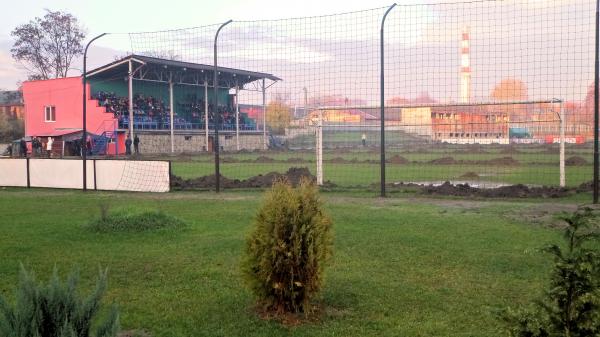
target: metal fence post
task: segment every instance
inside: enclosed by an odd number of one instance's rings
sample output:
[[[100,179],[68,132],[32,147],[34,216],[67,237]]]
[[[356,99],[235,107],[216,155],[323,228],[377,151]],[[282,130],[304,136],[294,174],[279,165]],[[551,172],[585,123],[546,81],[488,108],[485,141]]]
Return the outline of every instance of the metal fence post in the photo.
[[[599,96],[599,52],[600,28],[599,30],[600,20],[600,1],[596,0],[595,33],[595,64],[594,99],[594,162],[593,185],[593,203],[598,204],[599,188],[599,171],[600,167],[599,150]]]
[[[103,33],[93,38],[93,39],[88,42],[85,48],[83,60],[83,72],[82,76],[83,90],[83,112],[82,120],[83,125],[82,132],[83,132],[82,139],[82,145],[83,179],[83,191],[87,191],[87,162],[86,164],[87,156],[87,129],[86,125],[87,121],[87,106],[86,108],[87,100],[87,87],[86,89],[87,81],[87,54],[89,46],[96,40],[108,34],[107,33]]]
[[[385,182],[385,174],[386,170],[385,163],[385,107],[384,80],[385,76],[384,59],[384,28],[385,20],[390,11],[397,5],[395,3],[389,7],[385,13],[382,19],[380,33],[380,117],[381,121],[380,128],[380,170],[381,168],[380,177],[380,197],[386,197]]]
[[[215,35],[214,44],[214,75],[213,79],[214,99],[214,106],[213,111],[215,118],[215,135],[214,139],[215,155],[215,172],[216,184],[215,188],[217,193],[220,192],[220,161],[219,154],[220,150],[219,141],[220,114],[218,112],[218,77],[217,54],[217,41],[219,33],[223,27],[232,22],[232,20],[228,20],[219,27]]]

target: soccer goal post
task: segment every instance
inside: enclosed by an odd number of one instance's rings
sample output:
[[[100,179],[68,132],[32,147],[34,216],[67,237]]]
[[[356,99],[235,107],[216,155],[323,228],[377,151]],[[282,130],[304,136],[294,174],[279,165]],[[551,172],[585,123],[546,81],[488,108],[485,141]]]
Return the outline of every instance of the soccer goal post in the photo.
[[[511,145],[510,129],[518,127],[532,131],[536,136],[528,141],[559,143],[559,173],[558,182],[560,187],[566,187],[565,164],[565,130],[566,116],[562,99],[547,99],[545,100],[518,100],[494,102],[411,104],[394,104],[386,105],[385,109],[395,109],[399,111],[399,120],[393,122],[386,119],[384,131],[379,128],[379,132],[391,132],[387,129],[393,125],[393,130],[405,130],[410,133],[419,130],[428,129],[427,135],[432,143],[463,144],[478,144],[483,145],[496,144]],[[337,126],[344,129],[354,129],[359,130],[365,126],[362,119],[359,124],[345,123],[339,118],[332,118],[332,112],[346,113],[351,116],[351,112],[360,114],[366,111],[372,112],[380,110],[380,106],[373,105],[322,106],[315,108],[318,118],[315,124],[316,164],[316,175],[318,184],[322,186],[324,177],[323,170],[323,128],[333,129]],[[426,118],[411,118],[410,113],[418,109],[421,114],[427,114]],[[516,120],[510,120],[510,115],[514,112],[523,113],[524,119]],[[457,129],[472,131],[470,132],[450,132]],[[385,167],[386,161],[382,157],[379,164]],[[556,135],[557,132],[559,137],[543,137],[547,135]],[[484,132],[491,129],[498,132]],[[526,106],[516,110],[516,106]],[[386,144],[378,144],[385,148]],[[527,106],[533,106],[528,110]]]

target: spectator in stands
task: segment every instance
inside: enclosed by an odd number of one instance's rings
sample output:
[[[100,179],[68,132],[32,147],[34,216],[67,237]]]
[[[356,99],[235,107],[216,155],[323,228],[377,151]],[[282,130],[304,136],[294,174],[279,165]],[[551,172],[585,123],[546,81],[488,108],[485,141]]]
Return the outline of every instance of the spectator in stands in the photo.
[[[139,154],[139,148],[140,140],[137,134],[136,134],[134,138],[133,144],[134,146],[134,150],[136,155]]]
[[[20,153],[22,157],[27,157],[27,144],[24,138],[21,138],[20,143]]]
[[[125,142],[126,151],[126,155],[131,155],[131,148],[132,142],[129,134]]]
[[[47,142],[46,147],[48,158],[51,158],[52,156],[52,146],[54,141],[52,137],[48,137],[48,141]]]

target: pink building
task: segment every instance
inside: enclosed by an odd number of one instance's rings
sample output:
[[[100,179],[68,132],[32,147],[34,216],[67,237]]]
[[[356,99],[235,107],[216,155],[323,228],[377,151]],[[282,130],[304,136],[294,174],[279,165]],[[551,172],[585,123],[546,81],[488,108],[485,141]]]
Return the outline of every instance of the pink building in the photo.
[[[25,118],[25,135],[31,137],[40,137],[44,142],[49,136],[54,138],[58,148],[55,152],[61,151],[62,143],[72,141],[81,137],[83,120],[82,113],[82,77],[69,77],[57,79],[32,81],[23,82],[23,97],[26,110]],[[118,123],[113,113],[109,113],[105,107],[100,106],[98,101],[90,98],[90,88],[88,84],[87,119],[87,131],[94,135],[103,135],[113,139],[113,133],[118,134],[118,147],[113,141],[107,145],[107,153],[115,155],[117,147],[120,153],[124,153],[124,132],[117,133]]]

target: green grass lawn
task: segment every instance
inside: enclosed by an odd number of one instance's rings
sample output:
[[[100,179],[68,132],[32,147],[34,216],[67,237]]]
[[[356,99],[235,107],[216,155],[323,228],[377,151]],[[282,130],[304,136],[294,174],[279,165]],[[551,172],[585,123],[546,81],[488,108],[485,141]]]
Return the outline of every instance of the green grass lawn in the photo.
[[[482,181],[487,181],[514,184],[548,185],[559,186],[559,165],[528,165],[506,166],[476,165],[465,164],[455,165],[443,165],[415,164],[411,163],[403,165],[390,164],[386,165],[386,181],[391,182],[411,182],[461,180],[461,176],[468,172],[476,172]],[[342,187],[361,186],[366,187],[379,182],[380,168],[378,164],[362,163],[351,164],[323,163],[324,178]],[[283,173],[292,167],[307,167],[312,173],[316,175],[316,166],[315,162],[303,163],[295,163],[276,162],[272,163],[221,163],[221,174],[228,178],[234,179],[246,179],[253,176],[274,171]],[[188,161],[174,161],[172,166],[174,174],[184,178],[192,178],[214,174],[214,164],[210,162]],[[592,179],[593,170],[591,165],[566,167],[566,181],[568,186],[577,186]]]
[[[498,336],[498,324],[493,314],[494,309],[530,301],[540,290],[548,274],[549,264],[536,249],[549,242],[560,240],[561,232],[548,227],[526,223],[520,212],[538,209],[549,212],[574,202],[566,200],[551,204],[537,201],[465,201],[450,199],[425,199],[406,197],[383,200],[370,197],[353,197],[329,193],[324,195],[327,209],[335,224],[334,258],[326,271],[326,282],[321,300],[327,309],[321,321],[291,328],[258,319],[252,310],[253,298],[242,282],[239,265],[245,237],[260,201],[259,192],[144,194],[38,190],[4,189],[0,193],[0,293],[12,299],[20,261],[37,272],[38,278],[46,279],[55,264],[64,274],[74,266],[80,267],[83,288],[90,290],[99,267],[109,267],[109,286],[108,301],[118,303],[122,314],[121,321],[124,329],[145,329],[155,336]],[[140,210],[159,209],[185,220],[189,225],[188,229],[169,232],[102,234],[89,232],[81,226],[98,213],[100,201],[111,203],[113,210],[125,207]]]
[[[467,173],[476,173],[481,181],[511,184],[545,185],[559,186],[559,157],[558,146],[517,145],[513,148],[497,145],[483,146],[485,153],[471,152],[472,148],[462,145],[446,145],[434,144],[402,148],[391,147],[385,152],[388,159],[398,155],[407,159],[409,164],[387,164],[386,178],[387,182],[423,182],[453,180],[464,180],[460,177]],[[330,181],[343,188],[352,187],[367,187],[379,182],[380,167],[378,163],[380,155],[377,148],[357,145],[351,148],[324,149],[323,154],[324,179]],[[316,175],[316,156],[313,150],[296,150],[294,151],[270,151],[247,153],[222,153],[221,174],[232,179],[246,179],[250,177],[275,171],[282,173],[293,167],[306,167]],[[212,154],[197,154],[189,157],[169,157],[173,162],[173,173],[184,178],[193,178],[214,174],[214,158]],[[580,166],[566,166],[566,186],[577,186],[592,179],[593,171],[592,150],[586,146],[576,145],[567,145],[565,157],[580,156],[588,163]],[[476,164],[472,162],[502,158],[510,157],[519,163],[515,165],[500,165]],[[443,157],[451,157],[457,161],[464,161],[460,164],[436,165],[428,162]],[[358,163],[349,163],[329,162],[336,157],[350,161],[354,159]],[[253,162],[260,157],[268,157],[276,162]],[[285,162],[291,158],[305,160],[299,163]],[[514,152],[505,153],[507,149]],[[237,162],[226,162],[231,159]]]

